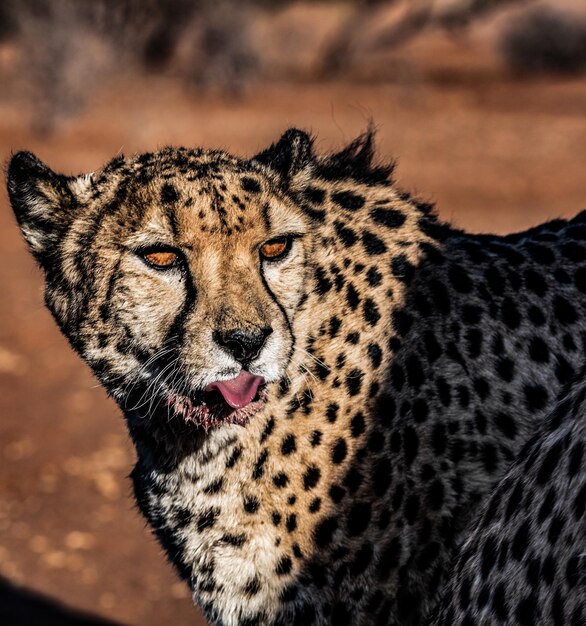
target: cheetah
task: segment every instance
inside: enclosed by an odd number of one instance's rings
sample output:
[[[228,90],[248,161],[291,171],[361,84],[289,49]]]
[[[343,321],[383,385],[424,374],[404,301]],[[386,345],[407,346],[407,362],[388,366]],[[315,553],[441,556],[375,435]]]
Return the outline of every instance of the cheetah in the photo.
[[[59,327],[122,410],[138,456],[132,477],[137,503],[196,602],[215,626],[362,626],[424,623],[439,602],[442,585],[450,578],[451,561],[472,526],[475,515],[583,364],[586,350],[586,213],[506,237],[467,234],[440,221],[430,206],[398,190],[392,179],[392,166],[377,161],[371,130],[334,154],[318,155],[308,133],[291,128],[276,142],[249,160],[205,149],[167,148],[126,158],[120,155],[95,174],[69,177],[55,173],[29,152],[14,154],[8,169],[8,191],[18,224],[45,277],[45,300]]]

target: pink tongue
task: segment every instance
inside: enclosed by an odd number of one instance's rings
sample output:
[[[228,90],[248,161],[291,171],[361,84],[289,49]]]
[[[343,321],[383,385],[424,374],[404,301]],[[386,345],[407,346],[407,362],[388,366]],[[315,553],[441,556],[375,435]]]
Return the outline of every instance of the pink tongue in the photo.
[[[212,391],[216,390],[220,392],[227,404],[236,409],[242,408],[249,404],[255,397],[259,387],[264,381],[262,377],[253,375],[246,371],[242,370],[236,378],[229,380],[219,381],[211,383],[205,390]]]

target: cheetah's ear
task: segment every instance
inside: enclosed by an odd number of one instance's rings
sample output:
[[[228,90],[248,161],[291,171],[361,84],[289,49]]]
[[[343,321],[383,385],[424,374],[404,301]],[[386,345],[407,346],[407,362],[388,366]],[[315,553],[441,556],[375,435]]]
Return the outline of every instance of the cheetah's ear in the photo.
[[[278,141],[265,150],[253,157],[252,161],[263,165],[273,170],[283,179],[284,183],[288,185],[293,177],[309,167],[313,162],[314,158],[313,151],[313,140],[306,132],[293,128],[286,131]]]
[[[69,223],[71,214],[77,203],[75,196],[70,185],[75,180],[55,173],[30,152],[19,152],[12,157],[8,169],[8,191],[13,210],[23,234],[29,245],[33,254],[42,265],[44,256],[56,245]]]

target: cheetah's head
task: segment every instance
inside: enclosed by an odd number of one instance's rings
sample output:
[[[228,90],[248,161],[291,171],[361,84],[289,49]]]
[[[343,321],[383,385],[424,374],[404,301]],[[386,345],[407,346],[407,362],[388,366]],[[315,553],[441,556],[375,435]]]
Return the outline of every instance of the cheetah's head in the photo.
[[[127,159],[118,157],[96,174],[68,178],[53,172],[30,153],[17,153],[10,162],[8,186],[11,202],[23,233],[46,278],[46,303],[66,336],[125,410],[141,417],[163,410],[166,416],[176,415],[205,428],[221,423],[243,423],[263,405],[267,387],[283,378],[294,348],[292,321],[305,298],[307,258],[313,245],[307,216],[294,200],[289,188],[293,180],[301,180],[312,164],[311,139],[301,131],[288,131],[279,142],[249,161],[235,159],[221,152],[169,148]]]

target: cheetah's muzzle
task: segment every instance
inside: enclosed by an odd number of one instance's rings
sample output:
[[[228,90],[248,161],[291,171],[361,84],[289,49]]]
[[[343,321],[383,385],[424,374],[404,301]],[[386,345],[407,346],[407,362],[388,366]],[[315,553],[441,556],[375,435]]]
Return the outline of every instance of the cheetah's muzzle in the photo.
[[[211,427],[227,423],[245,425],[252,416],[264,406],[266,398],[266,388],[263,377],[254,375],[245,370],[241,370],[237,377],[228,380],[216,381],[208,385],[204,393],[199,394],[197,398],[178,394],[174,392],[169,394],[168,403],[187,421],[192,422],[202,427],[207,431]]]

